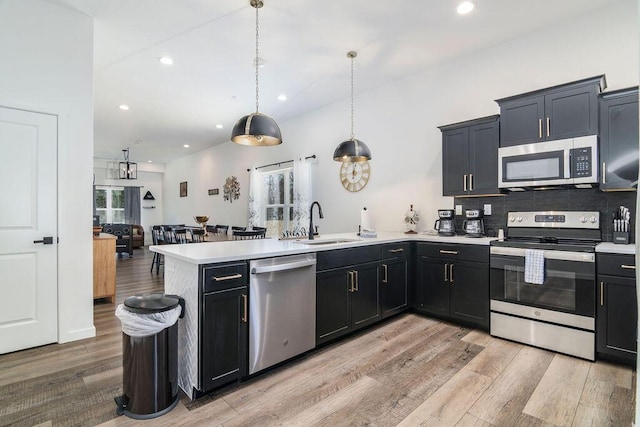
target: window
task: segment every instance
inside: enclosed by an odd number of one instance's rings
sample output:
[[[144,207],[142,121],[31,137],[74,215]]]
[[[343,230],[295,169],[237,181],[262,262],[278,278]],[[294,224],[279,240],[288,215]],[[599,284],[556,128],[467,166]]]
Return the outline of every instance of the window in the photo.
[[[286,230],[291,230],[293,226],[293,199],[294,187],[293,168],[286,168],[262,173],[262,181],[263,185],[262,194],[262,204],[263,209],[262,213],[269,237],[273,237],[280,236]]]
[[[95,199],[96,215],[98,215],[100,219],[100,224],[109,223],[119,223],[121,224],[125,222],[124,209],[124,187],[105,187],[97,186],[95,192]]]

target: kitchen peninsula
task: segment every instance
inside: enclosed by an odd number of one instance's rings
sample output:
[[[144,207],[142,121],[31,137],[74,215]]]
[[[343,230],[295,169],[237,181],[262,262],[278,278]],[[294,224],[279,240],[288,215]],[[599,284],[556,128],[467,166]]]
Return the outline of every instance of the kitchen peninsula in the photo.
[[[445,237],[425,234],[409,235],[402,233],[379,233],[377,238],[360,238],[353,233],[323,235],[314,241],[265,239],[174,245],[151,246],[151,250],[165,256],[165,293],[181,295],[186,301],[185,317],[179,321],[179,386],[191,399],[224,384],[247,376],[247,350],[249,323],[247,305],[250,297],[248,290],[249,280],[248,261],[267,258],[316,253],[318,261],[318,313],[327,307],[323,302],[345,297],[344,304],[336,308],[337,313],[329,313],[332,323],[339,319],[343,309],[348,308],[345,319],[357,318],[357,306],[364,299],[373,300],[373,317],[360,324],[342,328],[336,328],[337,332],[316,336],[317,345],[383,319],[385,295],[385,285],[390,286],[396,274],[400,276],[401,288],[390,300],[399,302],[388,310],[389,315],[408,309],[414,293],[409,258],[413,243],[428,246],[450,258],[456,256],[460,247],[476,247],[482,250],[481,260],[472,264],[482,264],[488,269],[490,238]],[[473,285],[488,303],[488,273],[486,278],[475,278]],[[457,319],[481,326],[488,315],[488,306],[485,314]],[[333,324],[321,325],[323,317],[318,314],[318,327],[330,330]],[[427,303],[420,312],[439,315],[439,311],[433,312]],[[367,281],[373,281],[373,294],[366,292]],[[465,278],[461,275],[456,278],[456,286],[463,286]],[[442,267],[424,264],[425,272],[436,267],[439,274]],[[322,297],[323,288],[335,293]],[[359,265],[370,266],[369,270],[358,270]],[[448,294],[445,299],[448,312],[449,300]],[[359,290],[362,297],[357,301]]]

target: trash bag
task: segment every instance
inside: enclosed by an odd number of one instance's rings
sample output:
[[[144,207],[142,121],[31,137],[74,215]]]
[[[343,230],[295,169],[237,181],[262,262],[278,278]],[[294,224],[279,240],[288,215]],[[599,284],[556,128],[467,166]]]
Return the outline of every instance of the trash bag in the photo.
[[[179,305],[169,310],[150,313],[135,313],[128,311],[124,304],[119,304],[116,309],[115,314],[121,322],[123,332],[129,336],[134,337],[144,337],[153,335],[159,333],[164,329],[173,325],[177,321],[180,316],[183,308]]]

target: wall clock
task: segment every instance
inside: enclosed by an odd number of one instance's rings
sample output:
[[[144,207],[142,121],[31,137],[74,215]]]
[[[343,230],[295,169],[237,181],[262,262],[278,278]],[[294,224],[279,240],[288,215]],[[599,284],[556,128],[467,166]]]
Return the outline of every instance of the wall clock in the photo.
[[[367,185],[371,172],[370,165],[368,161],[362,162],[343,162],[340,171],[340,177],[343,187],[347,190],[353,192],[357,192],[363,189]]]

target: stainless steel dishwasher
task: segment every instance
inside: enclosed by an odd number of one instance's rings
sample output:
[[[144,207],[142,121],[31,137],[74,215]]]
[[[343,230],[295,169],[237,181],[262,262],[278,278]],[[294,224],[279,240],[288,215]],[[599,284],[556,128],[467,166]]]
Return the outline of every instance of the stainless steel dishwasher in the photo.
[[[249,360],[249,373],[252,374],[302,353],[315,347],[316,301],[316,253],[250,261]]]

